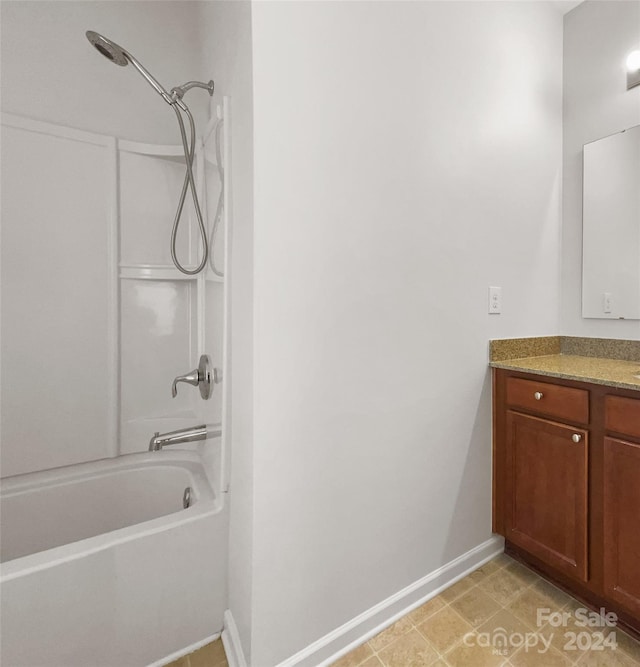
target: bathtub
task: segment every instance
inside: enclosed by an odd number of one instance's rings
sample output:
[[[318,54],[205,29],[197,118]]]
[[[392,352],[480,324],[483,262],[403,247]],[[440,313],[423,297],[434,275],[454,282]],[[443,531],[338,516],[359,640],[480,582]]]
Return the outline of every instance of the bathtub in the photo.
[[[0,482],[0,602],[1,624],[0,663],[5,667],[134,667],[161,665],[215,638],[221,632],[225,605],[227,511],[208,482],[198,454],[190,451],[162,451],[131,455],[7,478]],[[185,488],[191,488],[191,505],[182,507]]]

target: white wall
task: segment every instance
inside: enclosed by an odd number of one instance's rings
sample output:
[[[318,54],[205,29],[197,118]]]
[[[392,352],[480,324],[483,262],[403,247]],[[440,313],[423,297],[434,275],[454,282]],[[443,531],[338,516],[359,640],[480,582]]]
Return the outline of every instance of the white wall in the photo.
[[[231,180],[232,200],[230,204],[233,260],[225,279],[231,281],[231,339],[230,343],[231,371],[224,380],[230,393],[232,406],[229,440],[232,444],[231,451],[229,566],[228,578],[229,602],[247,657],[251,659],[251,606],[253,544],[253,236],[253,132],[251,2],[232,0],[200,3],[199,25],[201,30],[202,58],[208,71],[212,71],[216,82],[216,92],[212,101],[213,108],[220,103],[223,95],[230,96],[232,141],[231,150],[231,165],[227,165],[226,178]]]
[[[94,50],[85,37],[86,30],[94,30],[117,42],[130,52],[167,88],[195,79],[211,79],[202,66],[197,41],[196,3],[180,1],[58,0],[54,2],[42,1],[3,0],[1,4],[1,44],[2,110],[40,120],[135,140],[163,143],[178,143],[175,114],[131,66],[124,68],[113,65]],[[195,103],[194,109],[200,116],[207,105]]]
[[[555,333],[558,327],[562,19],[547,3],[325,3],[258,3],[253,5],[255,309],[253,504],[252,665],[272,666],[383,599],[486,540],[490,535],[490,382],[486,364],[489,338]],[[503,315],[487,315],[487,286],[503,286]]]
[[[582,149],[584,144],[626,129],[640,123],[640,87],[627,91],[625,61],[628,54],[640,47],[640,1],[593,1],[587,0],[566,15],[564,21],[564,107],[563,114],[564,134],[562,269],[562,306],[561,333],[569,335],[640,339],[640,321],[623,321],[582,318],[581,300],[582,272]]]

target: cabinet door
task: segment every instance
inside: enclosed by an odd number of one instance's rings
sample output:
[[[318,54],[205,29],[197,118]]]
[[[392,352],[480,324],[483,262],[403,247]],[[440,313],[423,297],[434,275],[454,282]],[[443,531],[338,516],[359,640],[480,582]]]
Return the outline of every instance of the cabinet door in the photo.
[[[604,469],[604,532],[605,536],[604,563],[604,582],[607,596],[618,602],[635,615],[640,615],[640,445],[605,437]]]
[[[509,411],[507,415],[506,538],[559,570],[582,581],[587,581],[588,471],[588,433],[584,430]]]

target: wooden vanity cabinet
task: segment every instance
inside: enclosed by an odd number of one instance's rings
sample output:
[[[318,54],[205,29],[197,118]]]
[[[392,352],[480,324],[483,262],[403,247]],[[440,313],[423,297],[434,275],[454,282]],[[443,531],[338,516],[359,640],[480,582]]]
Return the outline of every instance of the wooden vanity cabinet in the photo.
[[[606,395],[605,400],[604,479],[603,510],[604,538],[606,546],[604,553],[604,589],[606,595],[628,609],[640,619],[640,398]]]
[[[640,618],[640,444],[607,437],[604,442],[604,537],[606,547],[604,551],[604,584],[606,596],[624,606]]]
[[[519,413],[509,410],[507,414],[507,457],[506,494],[509,501],[505,508],[505,537],[562,571],[583,581],[587,581],[588,489],[588,431]]]
[[[494,369],[494,467],[493,531],[505,536],[507,552],[527,562],[560,585],[596,608],[604,606],[618,614],[622,623],[640,633],[640,392],[498,369]]]

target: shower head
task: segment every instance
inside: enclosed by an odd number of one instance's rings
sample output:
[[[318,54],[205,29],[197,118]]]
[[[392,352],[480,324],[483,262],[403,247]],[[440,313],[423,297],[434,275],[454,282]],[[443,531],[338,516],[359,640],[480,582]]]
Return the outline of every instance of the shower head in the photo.
[[[131,63],[145,79],[163,98],[170,105],[176,104],[176,99],[175,101],[163,86],[143,67],[139,61],[123,48],[111,40],[93,31],[87,31],[86,36],[90,43],[95,47],[98,52],[112,62],[120,66],[125,66]],[[179,106],[184,106],[181,102]]]
[[[114,63],[120,66],[126,66],[128,63],[127,54],[124,49],[114,42],[94,31],[87,31],[86,36],[90,43],[105,57]]]

